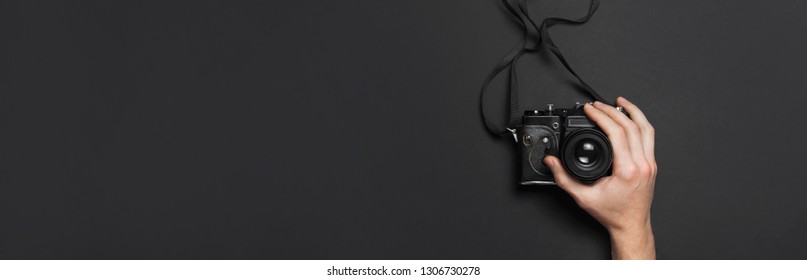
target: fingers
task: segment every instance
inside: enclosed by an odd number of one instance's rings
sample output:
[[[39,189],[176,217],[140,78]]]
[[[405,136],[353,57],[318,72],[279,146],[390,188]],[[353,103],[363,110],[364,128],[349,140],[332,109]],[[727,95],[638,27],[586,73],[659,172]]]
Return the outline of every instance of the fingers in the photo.
[[[595,102],[594,106],[601,111],[605,113],[613,120],[620,125],[625,133],[631,156],[634,162],[638,164],[647,162],[647,160],[643,146],[642,136],[638,125],[635,123],[626,115],[612,106],[599,102]]]
[[[631,118],[638,126],[641,132],[642,139],[645,156],[650,163],[655,163],[654,150],[654,129],[640,109],[635,105],[623,97],[619,97],[616,104],[622,107],[630,114]]]
[[[626,134],[623,128],[604,112],[592,105],[586,104],[584,110],[588,118],[595,122],[605,133],[608,137],[614,151],[614,163],[615,169],[631,169],[633,166],[633,162],[627,142]]]
[[[579,182],[572,178],[566,171],[558,158],[554,156],[546,156],[543,161],[551,170],[553,174],[555,181],[559,187],[571,195],[575,196],[577,192],[582,186]]]

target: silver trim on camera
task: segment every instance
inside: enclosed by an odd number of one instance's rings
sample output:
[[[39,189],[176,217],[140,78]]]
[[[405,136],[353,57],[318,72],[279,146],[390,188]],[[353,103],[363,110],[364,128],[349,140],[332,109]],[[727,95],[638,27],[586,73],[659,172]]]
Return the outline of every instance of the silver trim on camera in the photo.
[[[556,182],[552,181],[523,181],[519,183],[522,185],[557,185]]]

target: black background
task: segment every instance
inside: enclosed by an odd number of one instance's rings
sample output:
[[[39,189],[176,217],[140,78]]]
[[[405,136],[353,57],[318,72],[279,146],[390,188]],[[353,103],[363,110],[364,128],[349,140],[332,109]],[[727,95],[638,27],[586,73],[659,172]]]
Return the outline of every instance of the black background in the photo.
[[[557,188],[517,189],[516,153],[509,139],[493,137],[484,130],[478,111],[481,81],[521,34],[496,0],[363,1],[0,1],[0,258],[21,259],[198,259],[609,259],[608,233]],[[581,75],[611,101],[622,94],[642,107],[656,128],[659,174],[652,213],[659,258],[684,259],[807,259],[807,237],[804,107],[807,89],[807,1],[605,0],[590,23],[579,27],[557,26],[552,36]],[[550,103],[560,106],[587,100],[555,59],[540,55],[525,58],[520,65],[524,109]],[[587,0],[530,2],[534,17],[585,15]],[[496,82],[490,103],[504,122],[504,81]]]

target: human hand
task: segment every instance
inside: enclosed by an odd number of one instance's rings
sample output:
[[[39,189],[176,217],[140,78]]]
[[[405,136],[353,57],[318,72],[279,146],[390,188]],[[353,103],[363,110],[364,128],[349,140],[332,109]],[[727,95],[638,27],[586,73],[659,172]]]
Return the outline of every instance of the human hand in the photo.
[[[543,160],[550,168],[559,187],[569,193],[579,206],[601,223],[608,231],[611,237],[613,259],[655,259],[655,250],[654,239],[650,223],[650,210],[652,202],[657,169],[654,153],[654,129],[639,108],[621,96],[617,101],[617,105],[622,107],[630,114],[630,118],[612,106],[599,102],[585,105],[584,110],[588,118],[595,122],[607,134],[613,149],[613,172],[611,176],[601,178],[591,185],[581,183],[569,175],[558,158],[553,156],[548,156]]]

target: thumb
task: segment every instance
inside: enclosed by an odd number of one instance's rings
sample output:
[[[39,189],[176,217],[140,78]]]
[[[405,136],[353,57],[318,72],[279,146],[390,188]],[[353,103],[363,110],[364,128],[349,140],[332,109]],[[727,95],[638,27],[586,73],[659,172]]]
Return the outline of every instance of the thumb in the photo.
[[[550,155],[545,157],[543,161],[551,170],[553,174],[555,181],[559,187],[568,193],[573,194],[579,186],[576,180],[572,178],[564,168],[562,164],[558,158]]]

